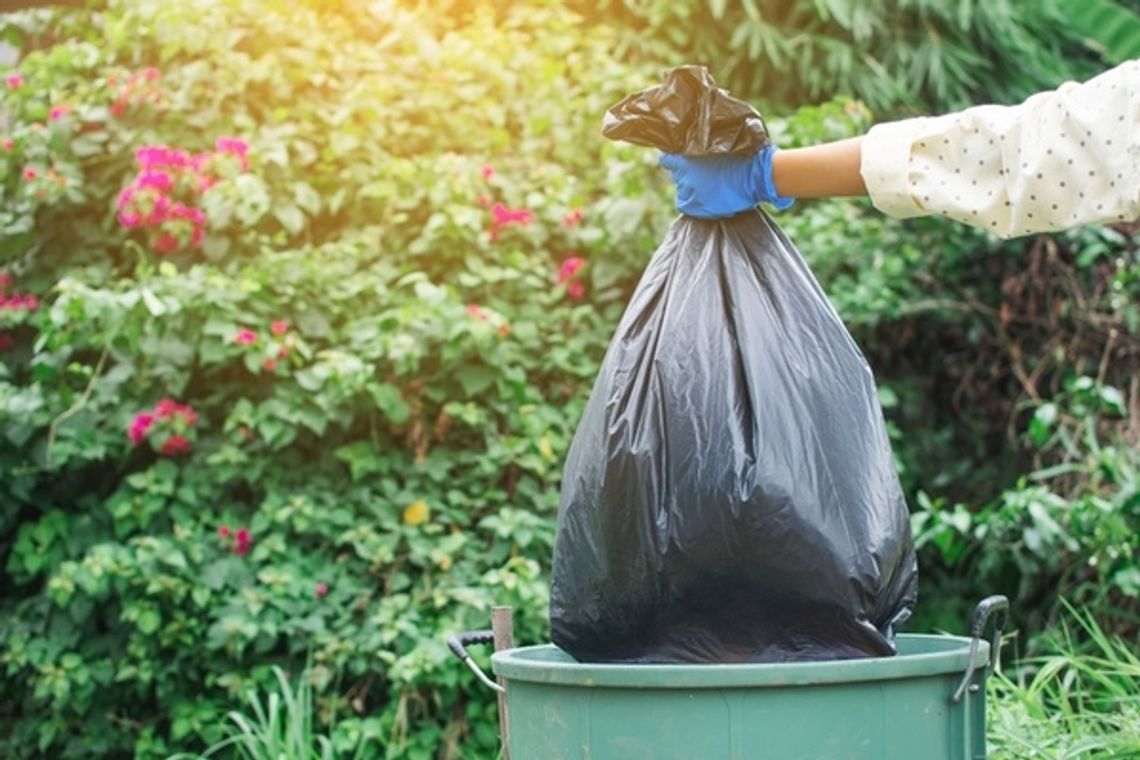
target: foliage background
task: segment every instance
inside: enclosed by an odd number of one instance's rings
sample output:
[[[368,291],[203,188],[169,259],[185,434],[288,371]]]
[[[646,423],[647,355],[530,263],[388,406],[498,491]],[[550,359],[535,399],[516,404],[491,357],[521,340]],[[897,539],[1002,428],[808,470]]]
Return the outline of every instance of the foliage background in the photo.
[[[21,51],[19,85],[2,87],[0,261],[6,295],[37,298],[0,316],[0,553],[5,581],[0,607],[0,753],[10,757],[154,757],[201,748],[227,735],[223,717],[252,686],[274,684],[273,664],[298,670],[308,659],[318,719],[338,752],[397,758],[494,757],[497,742],[493,703],[444,648],[446,634],[484,626],[490,604],[513,604],[520,641],[545,640],[546,588],[560,465],[608,338],[645,262],[673,216],[671,190],[650,152],[600,139],[600,114],[627,92],[652,84],[661,68],[698,59],[764,110],[782,147],[857,134],[876,118],[1020,96],[1109,65],[1104,46],[1065,34],[1068,5],[940,3],[748,2],[334,2],[117,0],[95,9],[34,11],[3,17],[4,36]],[[1140,437],[1140,276],[1133,224],[1004,242],[936,220],[886,221],[861,202],[802,203],[778,220],[802,250],[874,367],[922,553],[923,593],[914,630],[960,630],[978,597],[1000,591],[1015,600],[1018,655],[1045,651],[1067,597],[1106,630],[1134,641],[1139,613],[1137,442]],[[202,246],[159,254],[150,233],[119,223],[115,199],[138,174],[134,150],[147,145],[208,152],[225,136],[248,142],[250,169],[218,158],[216,185],[192,196],[207,216]],[[163,455],[158,438],[131,445],[128,427],[165,397],[194,409],[187,454]],[[567,282],[558,273],[576,259],[586,262]]]

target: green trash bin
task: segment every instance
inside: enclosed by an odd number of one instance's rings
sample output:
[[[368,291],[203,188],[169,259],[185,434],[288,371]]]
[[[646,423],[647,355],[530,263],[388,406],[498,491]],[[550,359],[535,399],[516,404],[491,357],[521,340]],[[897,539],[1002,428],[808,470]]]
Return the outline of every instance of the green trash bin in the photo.
[[[989,613],[998,609],[994,640],[998,642],[1007,602],[1003,597],[991,597],[978,606],[969,637],[904,634],[897,637],[898,655],[891,657],[800,663],[702,665],[580,664],[552,644],[496,651],[491,660],[494,673],[506,683],[510,760],[979,760],[985,757],[985,679],[992,668],[990,644],[981,640]]]

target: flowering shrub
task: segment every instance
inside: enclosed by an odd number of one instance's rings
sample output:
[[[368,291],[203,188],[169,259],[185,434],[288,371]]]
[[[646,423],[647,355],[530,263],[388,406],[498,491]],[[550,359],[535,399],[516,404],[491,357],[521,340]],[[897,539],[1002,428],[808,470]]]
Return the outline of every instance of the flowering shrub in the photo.
[[[197,422],[197,414],[188,406],[179,404],[171,399],[161,399],[152,410],[135,413],[127,433],[131,443],[135,446],[148,439],[158,452],[168,457],[189,452],[194,438],[193,429]]]
[[[496,745],[491,703],[446,653],[445,634],[483,625],[491,603],[514,604],[520,641],[545,638],[545,581],[561,458],[616,316],[672,208],[655,192],[652,157],[599,140],[595,116],[641,79],[619,66],[572,78],[564,61],[599,61],[607,42],[581,35],[560,11],[520,11],[518,28],[435,29],[413,13],[339,15],[265,0],[253,6],[131,6],[104,11],[101,25],[138,31],[83,43],[87,11],[59,16],[49,30],[28,17],[21,28],[59,41],[24,57],[2,97],[13,117],[0,154],[0,184],[21,203],[0,210],[0,349],[0,481],[6,585],[0,628],[0,755],[159,756],[216,743],[233,700],[270,675],[270,666],[311,652],[319,709],[340,715],[333,734],[341,751],[367,740],[366,757],[490,756]],[[422,84],[419,53],[391,57],[372,42],[388,33],[416,49],[450,33],[442,70],[456,73]],[[622,252],[559,283],[564,258]],[[506,70],[521,78],[549,117],[515,97],[519,83],[498,78]],[[624,169],[621,187],[604,189],[603,153]],[[549,114],[579,113],[554,140]],[[203,36],[173,34],[182,12]],[[298,62],[273,65],[274,51],[296,51]],[[307,84],[301,72],[320,70],[326,84]],[[514,104],[496,117],[485,99]],[[358,66],[379,66],[390,74],[362,76]],[[251,67],[250,49],[268,57]]]
[[[229,177],[249,170],[248,143],[236,138],[222,137],[217,139],[215,151],[197,154],[161,146],[142,147],[135,152],[140,172],[118,195],[118,220],[127,229],[143,227],[149,231],[151,249],[160,253],[169,253],[202,246],[206,225],[206,216],[203,210],[191,204],[214,187],[221,177]]]

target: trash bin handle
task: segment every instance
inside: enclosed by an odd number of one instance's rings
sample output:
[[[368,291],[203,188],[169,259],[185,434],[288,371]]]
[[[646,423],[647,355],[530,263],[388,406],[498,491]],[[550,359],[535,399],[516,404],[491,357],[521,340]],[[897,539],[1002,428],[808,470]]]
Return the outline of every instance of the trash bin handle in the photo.
[[[465,647],[472,644],[494,644],[494,636],[492,630],[467,631],[450,637],[447,643],[452,654],[465,664],[475,674],[482,684],[498,692],[505,692],[504,688],[487,676],[484,672],[471,658]]]
[[[975,672],[975,659],[980,640],[983,636],[988,622],[992,616],[994,621],[989,660],[986,665],[986,676],[992,674],[1000,657],[1000,645],[1002,632],[1008,616],[1009,600],[1003,595],[992,595],[982,600],[977,606],[973,615],[970,628],[971,642],[967,670],[951,701],[955,703],[959,702],[968,687],[973,691],[977,691],[978,685],[969,686]]]

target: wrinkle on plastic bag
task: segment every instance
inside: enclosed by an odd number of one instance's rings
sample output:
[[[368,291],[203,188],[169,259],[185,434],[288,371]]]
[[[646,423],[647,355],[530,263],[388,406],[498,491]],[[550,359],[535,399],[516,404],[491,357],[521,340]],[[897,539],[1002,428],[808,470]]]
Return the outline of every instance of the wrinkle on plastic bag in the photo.
[[[767,215],[755,209],[721,221],[679,217],[652,258],[615,333],[574,438],[565,467],[555,544],[550,630],[554,642],[582,662],[746,662],[822,660],[894,654],[895,628],[908,618],[916,600],[917,569],[909,522],[870,368],[798,251]],[[711,134],[704,148],[725,144],[721,135]]]
[[[603,134],[609,138],[661,149],[666,152],[698,156],[724,154],[751,155],[770,142],[767,129],[760,114],[751,106],[730,96],[727,92],[717,87],[712,77],[704,66],[682,66],[666,71],[663,84],[631,94],[610,109],[604,117]]]

